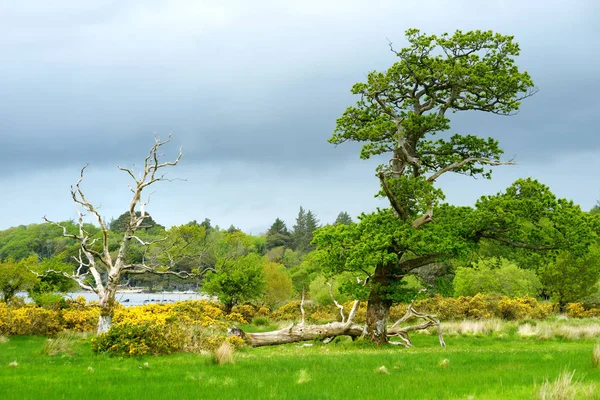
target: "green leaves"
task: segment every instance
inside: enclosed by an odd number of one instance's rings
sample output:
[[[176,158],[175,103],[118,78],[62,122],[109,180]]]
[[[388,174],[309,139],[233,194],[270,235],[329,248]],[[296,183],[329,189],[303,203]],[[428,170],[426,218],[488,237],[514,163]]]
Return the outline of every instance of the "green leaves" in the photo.
[[[388,153],[394,168],[382,164],[378,169],[393,177],[403,174],[414,177],[435,173],[446,168],[453,172],[474,176],[490,177],[490,171],[484,168],[485,160],[498,161],[502,153],[495,139],[483,139],[476,136],[455,134],[450,140],[433,140],[432,136],[450,129],[450,121],[446,112],[473,110],[508,115],[518,110],[522,99],[535,93],[533,82],[527,72],[521,72],[515,64],[515,57],[519,55],[519,48],[513,37],[487,31],[456,32],[452,34],[426,35],[415,29],[406,30],[408,46],[395,52],[398,59],[386,72],[374,71],[369,73],[365,82],[355,84],[350,91],[361,98],[353,106],[349,107],[338,120],[330,143],[339,144],[350,140],[364,143],[360,155],[364,159]],[[468,162],[454,166],[464,160]]]

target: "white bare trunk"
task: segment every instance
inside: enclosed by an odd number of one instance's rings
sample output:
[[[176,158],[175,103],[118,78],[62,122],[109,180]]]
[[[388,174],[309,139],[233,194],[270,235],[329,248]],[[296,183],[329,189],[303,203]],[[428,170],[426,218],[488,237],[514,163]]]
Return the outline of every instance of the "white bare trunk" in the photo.
[[[112,322],[112,316],[105,315],[101,315],[99,318],[98,326],[97,330],[97,334],[101,334],[106,332],[110,329]]]
[[[345,336],[357,337],[362,335],[364,329],[362,326],[338,322],[334,322],[323,325],[295,325],[276,331],[257,333],[245,333],[245,336],[251,346],[256,347],[298,342],[302,341],[318,339],[325,339],[330,337]]]

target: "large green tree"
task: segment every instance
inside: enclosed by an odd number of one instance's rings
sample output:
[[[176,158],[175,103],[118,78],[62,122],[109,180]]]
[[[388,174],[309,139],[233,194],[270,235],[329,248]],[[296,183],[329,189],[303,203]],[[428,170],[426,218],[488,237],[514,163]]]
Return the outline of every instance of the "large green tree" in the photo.
[[[221,239],[215,242],[215,264],[212,272],[207,275],[203,283],[203,292],[217,296],[229,312],[234,305],[247,300],[257,299],[262,295],[265,283],[263,275],[263,267],[268,260],[256,253],[253,239],[249,236],[240,231],[230,233],[224,232]]]
[[[17,261],[13,259],[8,259],[0,262],[0,299],[5,302],[7,302],[13,298],[17,292],[31,288],[37,283],[37,277],[30,270],[37,262],[37,258],[32,256],[28,258]]]
[[[363,159],[385,155],[389,161],[376,167],[381,187],[379,195],[388,198],[391,208],[360,216],[358,224],[330,226],[317,232],[314,242],[320,250],[323,265],[330,271],[363,271],[370,279],[366,324],[366,334],[377,343],[387,342],[386,326],[390,305],[401,296],[401,278],[422,265],[468,253],[479,240],[496,240],[503,244],[543,249],[556,246],[550,239],[556,239],[563,233],[555,226],[548,226],[543,218],[556,219],[561,206],[577,215],[577,208],[553,198],[545,187],[534,181],[519,181],[504,194],[482,199],[474,209],[443,204],[444,194],[435,184],[443,174],[452,173],[490,178],[491,170],[486,167],[511,163],[501,161],[502,152],[496,139],[467,134],[439,135],[450,129],[449,113],[461,111],[477,111],[509,116],[519,109],[520,101],[536,91],[530,76],[515,65],[515,57],[519,55],[519,47],[512,37],[486,31],[460,32],[437,36],[424,34],[414,28],[406,32],[408,46],[398,51],[392,49],[398,60],[385,72],[369,72],[366,82],[354,84],[352,93],[359,96],[357,103],[347,109],[339,119],[330,142],[337,145],[346,142],[363,142],[360,155]],[[540,215],[532,215],[520,199],[533,202]],[[524,221],[531,221],[522,229]]]

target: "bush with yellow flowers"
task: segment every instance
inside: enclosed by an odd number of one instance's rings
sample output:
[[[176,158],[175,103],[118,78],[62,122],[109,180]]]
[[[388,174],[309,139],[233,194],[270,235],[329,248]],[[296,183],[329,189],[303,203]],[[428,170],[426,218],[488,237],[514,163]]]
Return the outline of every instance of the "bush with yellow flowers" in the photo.
[[[587,318],[596,317],[600,316],[600,309],[595,307],[586,308],[584,304],[579,302],[580,303],[569,303],[564,307],[564,311],[566,315],[572,318]]]
[[[534,298],[526,296],[521,298],[512,298],[503,297],[498,304],[498,310],[501,318],[509,320],[536,319],[543,319],[549,316],[553,311],[553,305],[548,303],[540,303]]]
[[[54,310],[50,310],[32,305],[14,306],[10,306],[0,302],[0,335],[12,336],[13,335],[41,335],[52,336],[61,331],[63,328],[58,312]]]
[[[241,314],[246,321],[248,321],[252,320],[257,313],[257,308],[250,304],[245,304],[241,305],[237,305],[232,308],[232,313],[236,313]]]
[[[159,355],[168,354],[182,350],[184,341],[184,332],[177,325],[160,323],[144,322],[133,322],[127,321],[119,324],[115,324],[105,333],[99,335],[92,339],[92,351],[99,353],[106,353],[110,355],[127,356]]]

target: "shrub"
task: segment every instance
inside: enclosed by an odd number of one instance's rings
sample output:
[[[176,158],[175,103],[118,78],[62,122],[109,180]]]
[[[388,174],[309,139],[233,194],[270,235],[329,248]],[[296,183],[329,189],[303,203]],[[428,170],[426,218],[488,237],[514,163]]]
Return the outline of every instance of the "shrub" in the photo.
[[[0,334],[11,336],[12,335],[41,335],[50,336],[54,335],[63,329],[58,312],[29,305],[28,306],[16,308],[0,304]]]
[[[41,307],[52,310],[58,310],[66,308],[69,306],[67,302],[61,294],[53,293],[41,292],[43,293],[36,293],[31,295],[36,304]]]
[[[310,297],[317,305],[332,305],[333,303],[330,292],[330,288],[327,282],[332,283],[332,292],[336,300],[340,303],[346,302],[350,300],[347,294],[340,294],[340,281],[344,281],[343,277],[336,279],[327,279],[322,275],[320,275],[311,282],[309,286],[309,291]]]
[[[301,317],[300,302],[296,301],[293,301],[288,303],[281,307],[277,310],[272,313],[272,318],[275,320],[299,320]]]
[[[82,332],[94,331],[97,327],[99,315],[99,308],[95,307],[86,307],[79,309],[68,309],[62,311],[61,316],[64,323],[64,328],[67,329]]]
[[[111,355],[126,356],[140,356],[148,354],[156,355],[169,354],[183,349],[184,339],[183,331],[174,325],[164,324],[156,324],[149,322],[137,323],[125,322],[120,324],[116,324],[111,327],[108,332],[99,335],[92,340],[92,350],[97,353],[107,353]]]
[[[513,297],[528,295],[537,295],[541,288],[541,284],[537,276],[534,271],[521,269],[516,265],[503,258],[497,258],[493,257],[474,264],[473,268],[460,267],[456,268],[456,274],[454,280],[454,293],[458,296],[473,296],[479,293],[486,294],[498,294]]]
[[[503,298],[498,304],[498,310],[502,318],[509,320],[536,319],[542,319],[547,317],[552,311],[552,305],[548,304],[539,304],[536,299],[526,296],[526,297],[513,299]]]
[[[593,317],[600,316],[600,309],[596,308],[591,308],[587,309],[583,303],[568,303],[564,308],[566,315],[572,318],[588,318]]]
[[[231,322],[236,322],[242,324],[247,324],[248,322],[240,313],[232,312],[226,316],[226,319]]]
[[[232,308],[232,313],[238,313],[242,315],[244,319],[248,321],[253,319],[254,317],[257,313],[257,309],[252,305],[248,304],[243,304],[245,305],[237,305]]]

